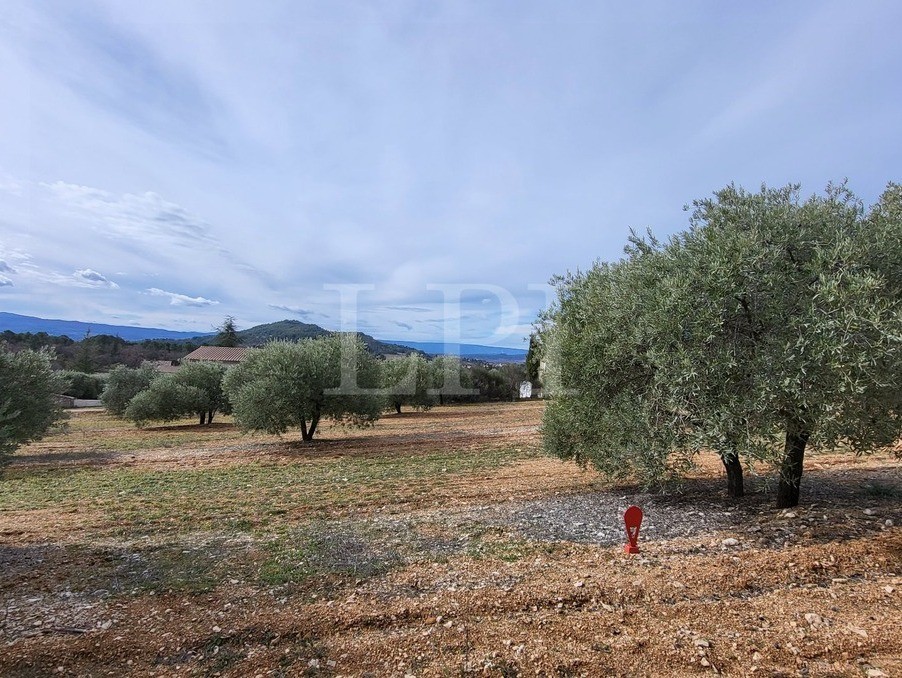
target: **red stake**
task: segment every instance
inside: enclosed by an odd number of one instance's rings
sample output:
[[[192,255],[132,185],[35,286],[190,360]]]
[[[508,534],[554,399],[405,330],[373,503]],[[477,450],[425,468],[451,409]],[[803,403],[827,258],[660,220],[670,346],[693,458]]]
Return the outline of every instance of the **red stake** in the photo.
[[[624,515],[627,537],[630,542],[623,547],[627,553],[636,554],[640,552],[638,545],[638,537],[643,515],[641,508],[633,505],[628,508]]]

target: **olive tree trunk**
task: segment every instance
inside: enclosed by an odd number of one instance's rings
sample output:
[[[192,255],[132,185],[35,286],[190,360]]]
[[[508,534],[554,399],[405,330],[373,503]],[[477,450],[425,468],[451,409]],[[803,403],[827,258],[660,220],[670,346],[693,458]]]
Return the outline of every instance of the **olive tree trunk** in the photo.
[[[794,420],[790,420],[787,425],[784,454],[780,474],[777,496],[777,508],[787,508],[797,506],[799,502],[800,484],[803,471],[804,453],[810,434],[800,423]]]
[[[735,453],[722,454],[721,458],[727,474],[727,479],[728,495],[733,498],[740,498],[744,496],[743,468],[737,454]]]

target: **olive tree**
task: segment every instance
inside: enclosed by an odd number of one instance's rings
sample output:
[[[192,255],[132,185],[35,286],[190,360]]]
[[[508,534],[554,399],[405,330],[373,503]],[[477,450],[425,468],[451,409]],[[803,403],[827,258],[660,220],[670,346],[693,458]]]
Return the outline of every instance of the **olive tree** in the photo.
[[[130,402],[125,412],[125,416],[139,424],[151,421],[171,421],[193,415],[198,416],[200,425],[212,424],[215,412],[231,412],[230,404],[224,392],[222,382],[227,369],[218,363],[210,362],[190,362],[181,366],[177,372],[162,375],[153,380],[149,387],[136,395]]]
[[[630,247],[623,261],[597,264],[587,271],[554,279],[559,297],[555,306],[543,319],[541,331],[546,363],[544,386],[546,397],[550,396],[543,419],[543,442],[546,450],[584,465],[590,462],[610,478],[621,479],[636,477],[646,485],[680,474],[691,462],[692,452],[685,450],[683,415],[668,396],[669,378],[660,371],[655,348],[660,328],[655,326],[654,314],[662,273],[661,254],[651,248]]]
[[[383,403],[379,387],[379,366],[360,339],[350,334],[336,334],[326,337],[305,340],[297,343],[275,341],[252,353],[240,364],[228,372],[225,379],[225,390],[232,405],[236,421],[244,430],[258,430],[281,434],[293,427],[299,427],[304,441],[312,440],[323,417],[357,426],[371,425],[379,418]]]
[[[167,422],[182,419],[197,412],[205,413],[209,404],[206,394],[199,388],[181,383],[171,378],[175,375],[164,375],[157,379],[146,389],[134,396],[123,415],[140,426],[151,421]]]
[[[5,345],[0,344],[0,464],[19,446],[41,438],[53,424],[62,416],[62,412],[55,400],[54,395],[60,392],[64,382],[51,370],[52,352],[45,350],[23,350],[16,353],[10,352]]]
[[[471,370],[463,364],[458,356],[450,355],[436,356],[431,362],[430,360],[432,393],[438,397],[439,404],[443,405],[451,401],[472,399],[478,392],[473,386],[473,381]]]
[[[402,406],[408,406],[418,410],[427,410],[434,406],[437,400],[437,396],[432,389],[432,369],[427,360],[420,355],[411,354],[402,358],[389,358],[381,362],[381,385],[385,393],[387,404],[400,414]]]
[[[152,367],[130,368],[123,366],[116,366],[110,373],[100,399],[106,409],[116,416],[124,416],[127,408],[132,399],[139,393],[149,387],[152,381],[160,375]]]
[[[781,507],[797,505],[806,447],[846,445],[855,452],[866,452],[891,443],[902,433],[902,397],[897,386],[902,380],[902,188],[891,184],[869,212],[845,186],[830,186],[824,195],[801,199],[797,185],[753,193],[731,186],[693,204],[689,229],[663,244],[651,238],[634,238],[623,260],[558,280],[559,302],[547,319],[547,344],[558,395],[547,411],[546,444],[561,455],[593,460],[605,471],[622,463],[627,470],[638,467],[648,479],[688,465],[693,453],[706,447],[718,450],[726,468],[730,494],[742,496],[742,459],[772,460],[780,470],[777,504]]]

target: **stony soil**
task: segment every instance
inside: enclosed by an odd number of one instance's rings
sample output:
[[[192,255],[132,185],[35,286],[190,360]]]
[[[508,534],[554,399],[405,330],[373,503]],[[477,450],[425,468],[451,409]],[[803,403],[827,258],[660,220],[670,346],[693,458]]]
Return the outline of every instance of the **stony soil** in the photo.
[[[15,676],[80,675],[341,676],[549,675],[727,675],[902,676],[902,464],[890,451],[861,459],[833,453],[808,457],[801,506],[789,512],[773,509],[768,468],[747,479],[752,492],[742,501],[728,500],[716,458],[706,458],[680,489],[653,495],[632,486],[609,486],[594,474],[538,453],[541,403],[435,408],[432,412],[388,416],[370,431],[326,429],[322,440],[306,447],[290,439],[241,436],[228,422],[206,429],[188,425],[132,431],[95,412],[79,412],[66,431],[19,451],[0,488],[0,674]],[[623,553],[622,511],[632,503],[645,509],[640,555]],[[217,514],[211,521],[189,512],[217,492]],[[303,494],[285,478],[323,485],[325,494]]]

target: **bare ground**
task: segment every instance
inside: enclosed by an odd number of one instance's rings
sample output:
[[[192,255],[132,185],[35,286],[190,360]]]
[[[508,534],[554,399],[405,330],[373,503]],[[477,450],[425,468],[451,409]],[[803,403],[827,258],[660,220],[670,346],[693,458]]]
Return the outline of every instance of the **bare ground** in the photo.
[[[717,459],[705,459],[679,491],[661,495],[604,483],[596,474],[539,454],[540,403],[464,406],[388,417],[366,431],[327,428],[312,446],[277,437],[241,436],[228,421],[204,429],[190,424],[134,430],[98,412],[77,412],[66,430],[19,451],[0,485],[0,669],[3,675],[439,676],[450,675],[749,675],[902,676],[902,530],[902,465],[890,452],[860,459],[831,453],[808,458],[801,506],[795,511],[775,511],[767,468],[748,479],[751,494],[740,502],[727,500]],[[632,503],[645,509],[640,555],[623,554],[621,512]]]

